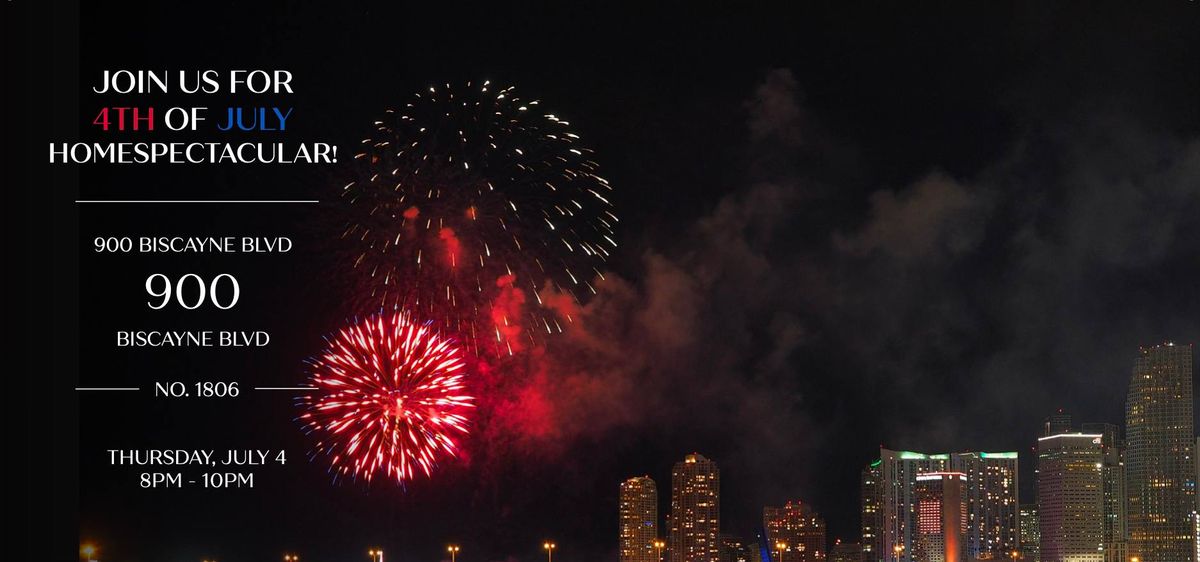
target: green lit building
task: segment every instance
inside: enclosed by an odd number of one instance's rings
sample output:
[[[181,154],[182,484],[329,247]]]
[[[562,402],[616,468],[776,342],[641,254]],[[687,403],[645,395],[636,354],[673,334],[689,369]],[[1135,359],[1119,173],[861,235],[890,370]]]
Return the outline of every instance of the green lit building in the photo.
[[[968,510],[966,550],[969,558],[1003,560],[1020,549],[1020,531],[1018,489],[1018,454],[1014,452],[986,453],[986,452],[952,454],[950,469],[967,475],[966,499]]]
[[[951,471],[960,472],[967,475],[964,499],[967,505],[967,534],[965,547],[967,558],[1002,558],[1019,548],[1018,456],[1017,452],[935,454],[881,449],[879,460],[864,469],[862,498],[863,562],[914,562],[918,522],[917,477],[922,474]]]

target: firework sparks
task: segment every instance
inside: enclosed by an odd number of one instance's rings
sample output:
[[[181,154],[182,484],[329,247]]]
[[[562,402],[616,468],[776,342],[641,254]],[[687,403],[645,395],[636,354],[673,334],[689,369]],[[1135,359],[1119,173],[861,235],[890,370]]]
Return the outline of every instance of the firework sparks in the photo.
[[[439,335],[430,326],[414,323],[405,312],[376,315],[340,331],[320,355],[311,361],[310,383],[318,390],[299,399],[304,412],[299,419],[310,434],[317,436],[316,450],[329,456],[331,469],[338,475],[372,480],[378,474],[403,482],[420,473],[429,476],[440,458],[458,456],[456,439],[468,433],[468,415],[475,399],[464,388],[465,366],[461,353],[452,341]]]
[[[434,88],[415,94],[406,105],[386,112],[356,156],[352,179],[341,189],[350,215],[342,238],[356,242],[354,268],[368,279],[368,305],[373,308],[398,306],[431,319],[479,351],[480,342],[492,341],[496,350],[511,352],[514,334],[559,333],[570,319],[542,302],[541,292],[548,287],[567,294],[577,302],[596,291],[592,284],[615,245],[611,188],[567,121],[540,110],[540,102],[518,98],[512,88],[497,89],[487,82],[458,88]],[[512,302],[530,303],[513,311]]]

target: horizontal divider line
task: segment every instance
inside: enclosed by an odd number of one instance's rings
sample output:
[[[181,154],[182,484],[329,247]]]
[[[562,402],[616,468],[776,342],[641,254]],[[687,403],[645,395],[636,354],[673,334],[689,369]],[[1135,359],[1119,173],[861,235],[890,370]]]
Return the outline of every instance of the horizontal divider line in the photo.
[[[116,204],[227,204],[233,203],[260,204],[308,204],[319,203],[319,200],[74,200],[78,204],[101,204],[105,203]]]

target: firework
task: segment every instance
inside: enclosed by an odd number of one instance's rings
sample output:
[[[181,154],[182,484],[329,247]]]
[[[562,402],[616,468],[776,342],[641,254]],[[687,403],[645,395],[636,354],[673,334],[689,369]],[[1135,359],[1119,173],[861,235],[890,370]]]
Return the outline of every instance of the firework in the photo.
[[[404,312],[375,315],[340,331],[319,356],[310,361],[310,385],[317,390],[299,400],[305,412],[298,418],[317,440],[316,450],[327,455],[335,475],[371,480],[379,474],[403,482],[420,473],[429,475],[439,459],[458,455],[456,439],[468,433],[468,414],[475,400],[464,388],[465,367],[462,354],[452,341],[436,333],[430,326],[416,323]]]
[[[514,338],[562,331],[562,320],[571,321],[543,300],[546,288],[577,303],[595,291],[592,280],[602,276],[601,267],[615,245],[613,229],[617,221],[610,199],[611,186],[598,173],[597,164],[567,122],[542,110],[539,101],[520,99],[512,88],[495,88],[486,82],[457,88],[447,86],[418,93],[396,110],[388,110],[362,145],[342,193],[349,218],[342,237],[355,243],[353,268],[367,280],[367,307],[400,307],[429,318],[479,351],[480,344],[490,340],[497,351],[511,352]]]

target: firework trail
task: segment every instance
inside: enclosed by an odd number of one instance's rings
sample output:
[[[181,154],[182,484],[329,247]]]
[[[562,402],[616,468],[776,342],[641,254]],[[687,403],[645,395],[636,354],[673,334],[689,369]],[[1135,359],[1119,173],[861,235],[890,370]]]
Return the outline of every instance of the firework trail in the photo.
[[[407,314],[400,311],[373,316],[340,331],[321,354],[310,361],[310,385],[317,390],[298,399],[305,412],[298,418],[317,439],[315,450],[326,454],[337,477],[355,477],[370,481],[378,474],[402,483],[418,473],[430,475],[439,458],[458,456],[457,438],[467,435],[468,413],[474,406],[474,399],[464,388],[465,366],[461,352],[452,341],[439,335],[430,326],[414,323]]]
[[[545,300],[544,294],[566,294],[576,303],[595,292],[592,284],[613,247],[615,222],[608,182],[597,174],[598,167],[567,122],[541,110],[539,101],[520,99],[511,88],[498,89],[485,82],[460,88],[442,87],[418,93],[398,109],[388,110],[362,145],[341,195],[348,204],[348,220],[341,237],[355,243],[354,269],[366,282],[366,305],[372,309],[399,307],[435,322],[438,327],[455,334],[474,351],[510,352],[524,340],[535,341],[536,335],[560,332],[570,317]]]

